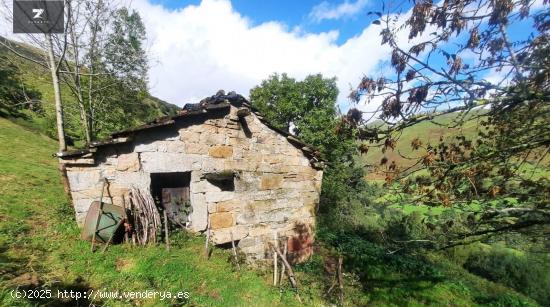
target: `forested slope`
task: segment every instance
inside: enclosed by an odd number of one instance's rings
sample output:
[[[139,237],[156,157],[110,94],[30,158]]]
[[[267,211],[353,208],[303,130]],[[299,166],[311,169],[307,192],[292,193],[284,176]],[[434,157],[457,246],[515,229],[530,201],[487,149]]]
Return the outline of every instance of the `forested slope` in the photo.
[[[56,137],[55,122],[54,97],[50,71],[38,63],[33,62],[18,55],[11,51],[6,47],[0,44],[0,116],[15,118],[22,124],[32,127],[52,137]],[[98,121],[105,126],[100,132],[98,137],[106,136],[112,130],[122,129],[138,125],[160,116],[175,114],[180,107],[164,101],[149,94],[143,94],[135,101],[126,103],[106,106],[105,112],[109,117]],[[78,105],[68,86],[62,83],[61,91],[65,115],[66,134],[75,142],[77,146],[82,145],[82,128],[80,122]],[[36,59],[44,58],[43,51],[28,45],[9,41],[4,38],[0,37],[5,42],[19,54],[29,58]]]

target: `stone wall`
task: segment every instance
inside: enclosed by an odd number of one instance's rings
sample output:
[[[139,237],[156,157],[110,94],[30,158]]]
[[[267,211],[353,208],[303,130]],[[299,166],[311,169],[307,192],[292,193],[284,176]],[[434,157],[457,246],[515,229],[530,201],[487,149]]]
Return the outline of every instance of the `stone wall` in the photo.
[[[107,178],[109,184],[105,192],[105,200],[121,206],[131,187],[149,190],[152,173],[173,172],[191,172],[190,194],[192,209],[190,229],[196,232],[205,231],[209,221],[213,243],[220,244],[230,242],[231,235],[250,260],[260,260],[267,256],[267,241],[273,238],[275,231],[281,240],[288,240],[290,251],[298,262],[310,256],[313,238],[312,231],[315,224],[314,213],[318,204],[323,171],[312,168],[307,157],[283,136],[267,127],[253,113],[245,117],[245,130],[236,115],[236,108],[232,106],[230,111],[217,118],[206,118],[194,123],[178,123],[174,126],[143,131],[136,134],[132,142],[124,144],[100,147],[94,155],[95,164],[91,166],[68,166],[68,173],[77,221],[81,225],[92,201],[97,199],[101,192],[101,178]],[[205,178],[205,174],[230,171],[235,173],[234,191],[223,191]]]

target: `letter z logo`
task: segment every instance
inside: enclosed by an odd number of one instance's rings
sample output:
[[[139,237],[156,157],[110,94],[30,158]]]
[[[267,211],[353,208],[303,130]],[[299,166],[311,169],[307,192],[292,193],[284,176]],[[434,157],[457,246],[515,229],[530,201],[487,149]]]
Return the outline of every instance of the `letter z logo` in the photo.
[[[34,14],[33,19],[42,19],[42,15],[44,11],[44,9],[32,9],[32,11],[35,15]]]

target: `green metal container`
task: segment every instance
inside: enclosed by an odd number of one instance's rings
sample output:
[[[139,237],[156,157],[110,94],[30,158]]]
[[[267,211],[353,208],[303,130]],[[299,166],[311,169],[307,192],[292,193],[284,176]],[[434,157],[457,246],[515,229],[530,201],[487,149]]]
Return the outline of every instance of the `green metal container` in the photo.
[[[108,241],[111,236],[115,233],[120,226],[119,221],[122,220],[125,215],[122,207],[106,203],[103,203],[102,213],[97,230],[95,240],[97,242],[104,243]],[[92,241],[94,230],[99,216],[100,202],[95,200],[91,205],[87,213],[84,225],[81,234],[81,238],[85,240]]]

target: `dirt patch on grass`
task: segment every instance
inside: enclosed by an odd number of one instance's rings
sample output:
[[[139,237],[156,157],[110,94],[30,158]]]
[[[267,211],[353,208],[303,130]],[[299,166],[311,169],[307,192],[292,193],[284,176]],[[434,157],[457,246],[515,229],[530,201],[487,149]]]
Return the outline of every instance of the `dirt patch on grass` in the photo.
[[[13,287],[22,288],[31,288],[38,287],[40,284],[40,280],[37,274],[33,273],[25,273],[23,274],[18,276],[8,281],[8,285]]]
[[[126,259],[120,258],[116,260],[116,270],[119,272],[124,272],[131,271],[135,266],[135,261],[132,259]]]

